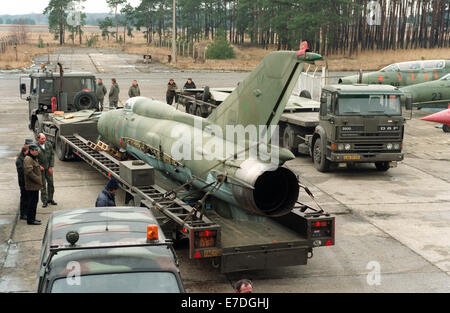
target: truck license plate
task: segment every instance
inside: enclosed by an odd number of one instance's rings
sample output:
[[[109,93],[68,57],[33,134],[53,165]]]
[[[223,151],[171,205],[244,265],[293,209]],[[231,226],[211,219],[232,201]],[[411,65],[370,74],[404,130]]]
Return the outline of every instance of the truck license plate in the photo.
[[[204,257],[214,257],[219,256],[221,255],[220,250],[214,249],[210,249],[212,250],[204,250],[203,253]]]
[[[359,155],[356,155],[352,156],[344,156],[344,160],[360,160],[360,156]]]

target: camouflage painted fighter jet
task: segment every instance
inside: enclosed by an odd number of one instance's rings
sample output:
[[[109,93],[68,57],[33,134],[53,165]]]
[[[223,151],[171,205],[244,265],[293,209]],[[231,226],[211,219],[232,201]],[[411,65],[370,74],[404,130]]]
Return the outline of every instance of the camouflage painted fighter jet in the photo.
[[[389,84],[398,87],[408,86],[437,80],[449,73],[450,73],[450,60],[426,60],[422,61],[418,61],[404,62],[392,64],[378,71],[362,74],[362,80],[360,81],[360,75],[347,76],[339,79],[339,84],[353,84],[358,82],[366,84]]]
[[[413,105],[418,107],[437,108],[447,108],[450,103],[450,74],[448,74],[438,80],[437,80],[400,88],[404,93],[411,96],[413,101]]]
[[[130,98],[123,109],[103,113],[98,122],[98,130],[103,140],[125,150],[136,158],[143,160],[173,179],[183,184],[188,184],[199,190],[207,192],[219,203],[215,206],[230,217],[244,219],[254,216],[281,216],[290,213],[297,201],[299,193],[299,187],[296,175],[284,166],[285,162],[296,157],[288,150],[280,147],[278,157],[272,160],[272,153],[278,149],[277,145],[260,139],[252,140],[244,136],[243,141],[236,141],[234,135],[229,139],[224,137],[230,127],[269,127],[277,125],[305,63],[321,59],[320,55],[308,52],[307,44],[302,44],[299,52],[282,51],[270,53],[207,119],[182,112],[159,101],[142,97]],[[254,159],[248,157],[248,152],[254,147],[263,148],[258,150],[258,158]],[[211,147],[221,148],[227,146],[226,153],[212,153]],[[233,153],[227,153],[230,146]],[[216,129],[211,133],[207,129]],[[263,136],[269,136],[266,131]]]

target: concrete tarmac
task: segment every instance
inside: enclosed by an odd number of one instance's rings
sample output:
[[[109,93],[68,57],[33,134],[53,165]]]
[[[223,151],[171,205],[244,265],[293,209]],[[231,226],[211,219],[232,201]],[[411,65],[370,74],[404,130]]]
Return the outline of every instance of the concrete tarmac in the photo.
[[[223,275],[206,260],[188,260],[187,247],[179,245],[176,250],[179,257],[182,276],[188,292],[232,292],[232,283],[244,277],[253,280],[257,292],[450,292],[450,157],[450,136],[432,124],[420,120],[426,113],[415,111],[412,120],[407,123],[405,137],[405,161],[387,172],[378,172],[373,165],[362,165],[354,169],[338,169],[328,173],[318,173],[308,157],[299,157],[288,163],[288,167],[300,175],[301,182],[311,189],[320,205],[327,211],[336,216],[336,246],[314,249],[314,256],[306,266],[290,267]],[[97,195],[105,186],[106,180],[82,161],[61,162],[57,159],[55,167],[55,199],[58,205],[43,209],[39,203],[37,216],[44,224],[40,226],[28,226],[25,221],[18,220],[19,191],[15,166],[15,158],[25,138],[32,138],[34,134],[28,128],[27,102],[19,98],[19,73],[1,72],[0,78],[0,292],[34,292],[42,239],[49,215],[56,210],[94,206]],[[128,89],[134,79],[138,80],[142,95],[164,101],[167,82],[173,77],[180,88],[190,76],[198,86],[233,87],[249,73],[235,72],[191,71],[174,70],[157,63],[146,65],[141,62],[141,57],[104,49],[66,49],[50,56],[51,63],[62,62],[66,70],[90,71],[101,77],[109,90],[111,77],[116,77],[121,88],[120,101],[126,102]],[[309,204],[314,203],[302,192],[299,200]],[[36,64],[47,61],[47,54],[36,58]],[[123,205],[123,194],[119,192],[117,203]]]

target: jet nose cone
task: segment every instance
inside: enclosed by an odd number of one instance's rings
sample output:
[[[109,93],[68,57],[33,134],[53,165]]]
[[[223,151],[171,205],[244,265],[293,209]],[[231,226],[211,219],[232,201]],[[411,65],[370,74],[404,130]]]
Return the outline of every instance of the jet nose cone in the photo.
[[[450,109],[448,109],[443,111],[435,113],[431,115],[421,118],[421,120],[438,123],[445,124],[450,124]]]

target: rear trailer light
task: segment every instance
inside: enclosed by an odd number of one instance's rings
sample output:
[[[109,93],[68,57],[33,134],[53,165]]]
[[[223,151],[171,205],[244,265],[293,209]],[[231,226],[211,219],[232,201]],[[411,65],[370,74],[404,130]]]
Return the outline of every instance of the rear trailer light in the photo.
[[[213,247],[216,245],[216,241],[217,231],[214,231],[207,230],[203,231],[195,232],[194,237],[194,246],[197,248],[206,248]]]

